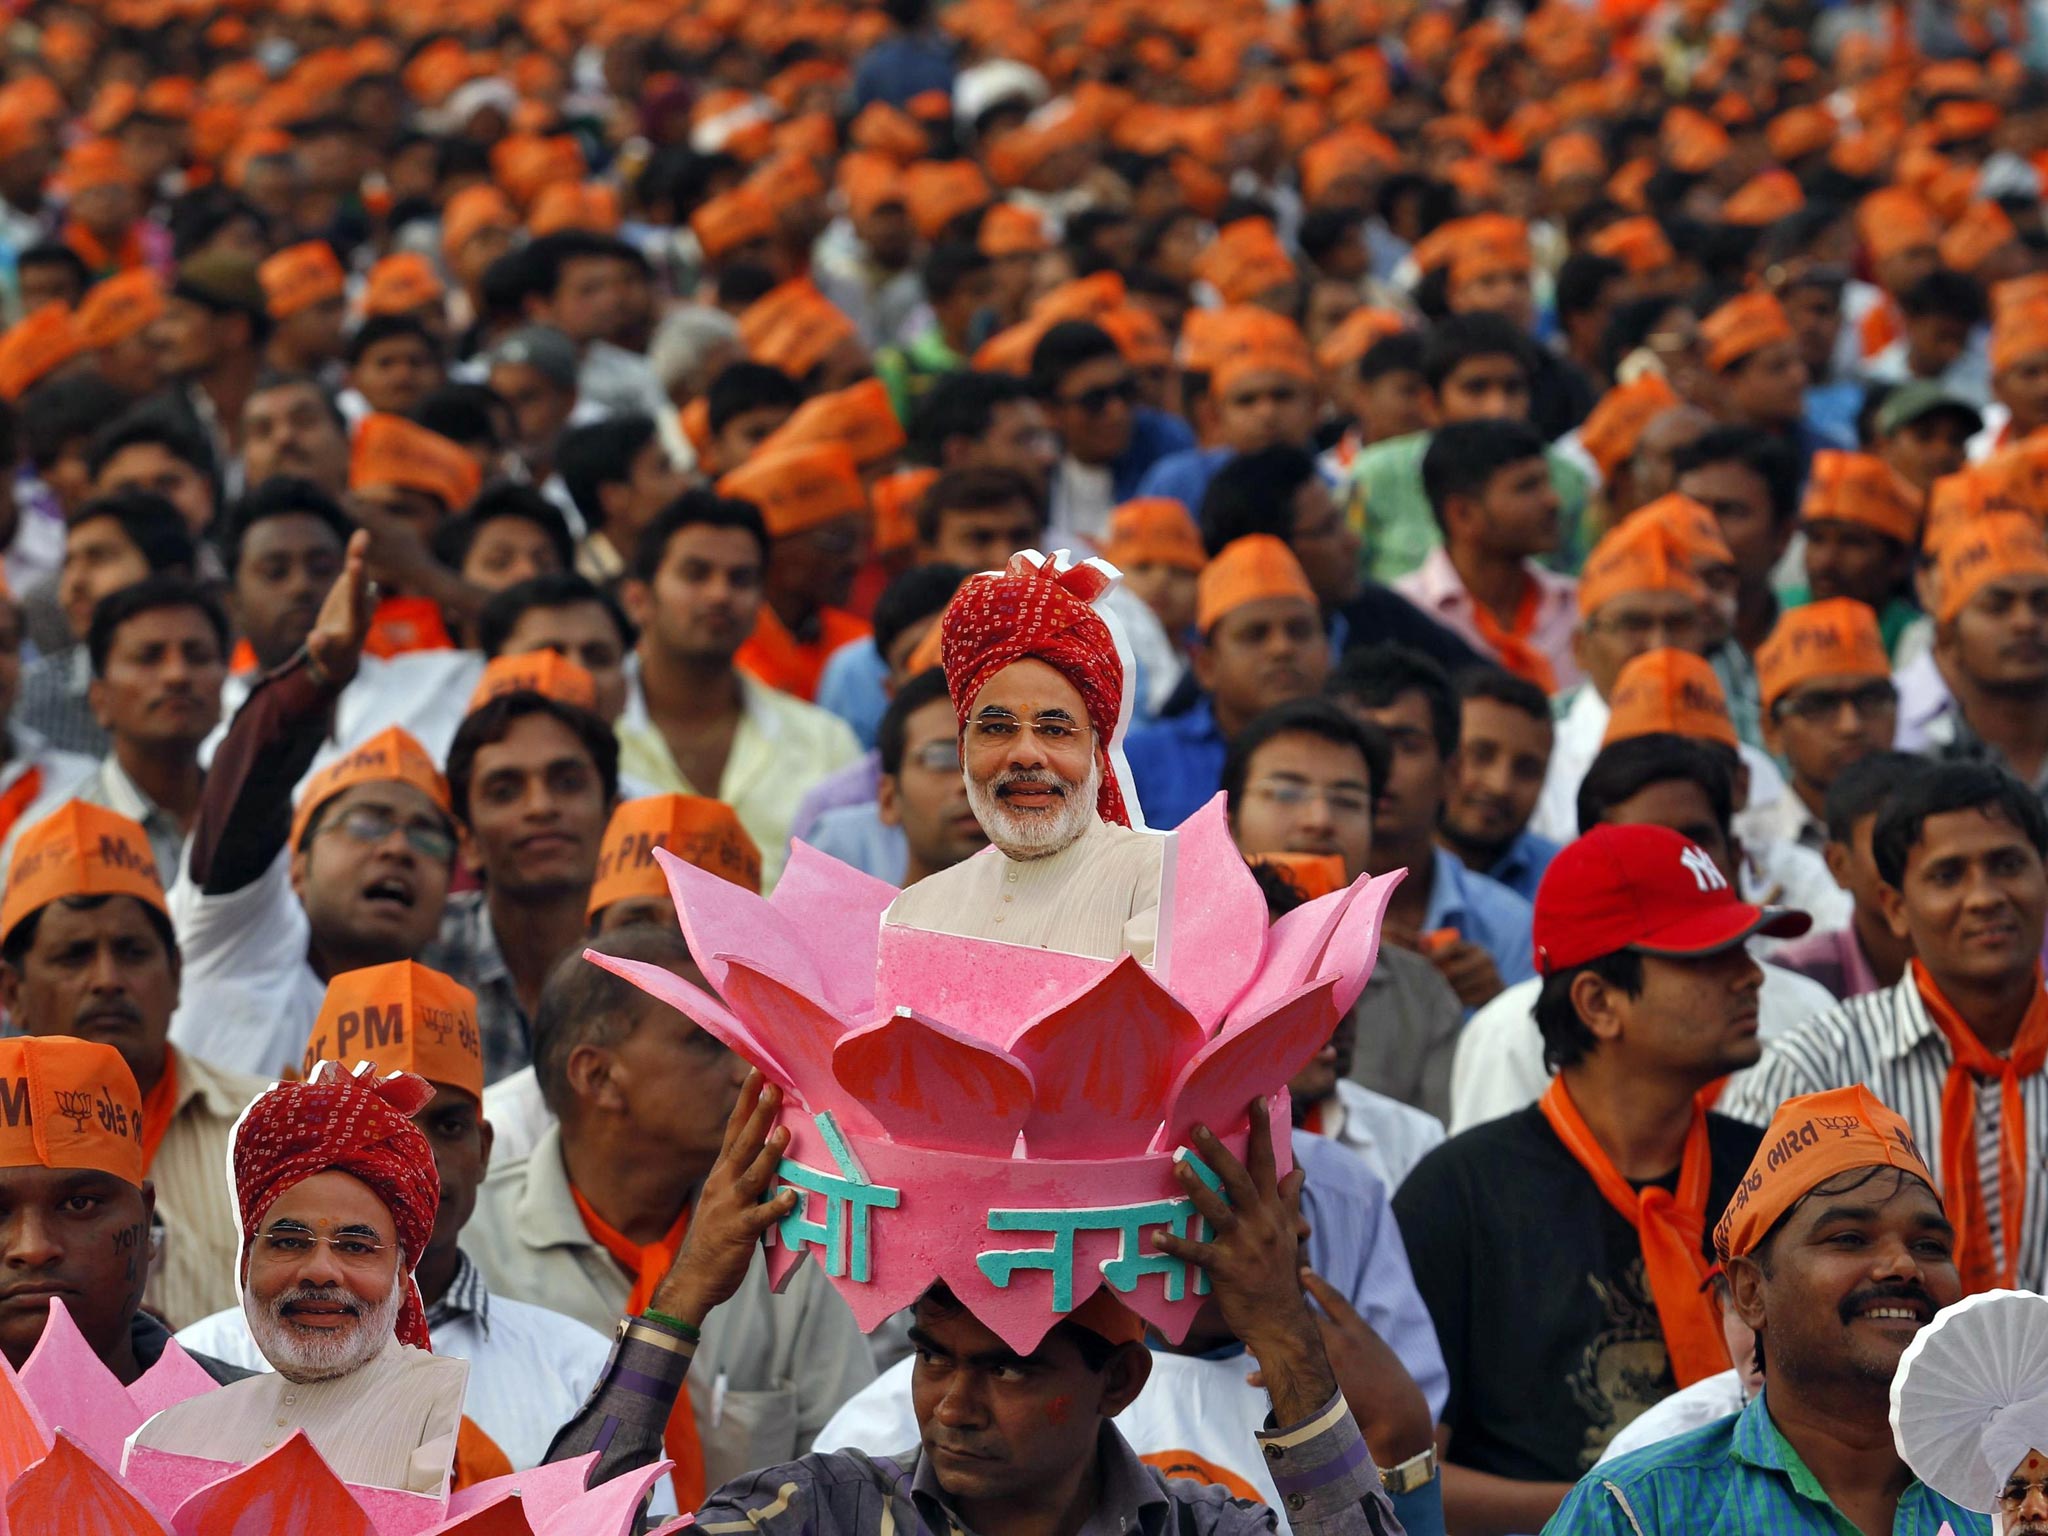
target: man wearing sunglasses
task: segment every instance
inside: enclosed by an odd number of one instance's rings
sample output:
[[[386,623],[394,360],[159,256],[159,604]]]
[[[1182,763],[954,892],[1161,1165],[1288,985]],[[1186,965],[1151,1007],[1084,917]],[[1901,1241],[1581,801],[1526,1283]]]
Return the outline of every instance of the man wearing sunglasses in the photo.
[[[1077,540],[1098,541],[1106,534],[1110,510],[1137,495],[1146,472],[1166,455],[1195,447],[1192,430],[1180,419],[1139,404],[1137,380],[1114,340],[1098,326],[1084,321],[1067,321],[1052,326],[1038,342],[1032,356],[1032,380],[1062,440],[1063,453],[1051,476],[1049,524],[1053,546],[1073,546]]]
[[[1890,746],[1896,731],[1898,699],[1876,617],[1866,604],[1849,598],[1833,598],[1784,613],[1757,655],[1766,740],[1773,753],[1789,767],[1790,791],[1758,810],[1757,817],[1769,817],[1769,834],[1822,851],[1828,842],[1825,806],[1828,789],[1847,766]],[[1752,826],[1752,836],[1767,829]]]

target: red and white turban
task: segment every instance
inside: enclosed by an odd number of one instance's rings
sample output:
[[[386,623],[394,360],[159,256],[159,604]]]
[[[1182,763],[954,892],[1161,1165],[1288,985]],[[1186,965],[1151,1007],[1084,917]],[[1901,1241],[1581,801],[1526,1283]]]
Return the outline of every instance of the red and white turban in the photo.
[[[245,1275],[249,1240],[271,1207],[290,1187],[328,1170],[346,1173],[365,1183],[391,1211],[405,1260],[401,1266],[406,1291],[394,1329],[400,1342],[422,1349],[430,1348],[423,1304],[412,1274],[433,1232],[441,1184],[430,1144],[411,1118],[431,1100],[435,1090],[425,1079],[402,1072],[379,1079],[367,1062],[351,1075],[334,1062],[320,1062],[307,1082],[278,1083],[249,1105],[236,1127],[229,1161],[242,1234],[241,1275]]]

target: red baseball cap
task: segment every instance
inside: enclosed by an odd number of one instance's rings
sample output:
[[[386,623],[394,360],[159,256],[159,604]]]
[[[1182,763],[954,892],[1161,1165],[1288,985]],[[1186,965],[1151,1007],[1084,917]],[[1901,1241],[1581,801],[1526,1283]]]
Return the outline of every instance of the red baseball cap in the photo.
[[[1645,825],[1601,825],[1559,851],[1543,877],[1535,899],[1533,933],[1537,970],[1547,976],[1623,950],[1660,957],[1687,958],[1716,954],[1758,933],[1787,939],[1805,933],[1811,925],[1809,914],[1791,909],[1761,907],[1740,901],[1717,865],[1693,843],[1668,827]]]

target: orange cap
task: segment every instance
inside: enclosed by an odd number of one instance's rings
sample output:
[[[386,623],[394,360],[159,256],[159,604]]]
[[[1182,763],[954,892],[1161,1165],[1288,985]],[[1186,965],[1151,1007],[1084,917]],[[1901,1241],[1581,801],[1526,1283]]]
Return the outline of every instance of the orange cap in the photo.
[[[585,159],[578,141],[571,135],[543,136],[532,134],[512,134],[493,146],[490,157],[493,176],[515,204],[529,203],[544,186],[560,181],[580,181],[586,173]]]
[[[1191,311],[1183,323],[1179,351],[1179,364],[1185,372],[1212,375],[1241,353],[1292,348],[1306,351],[1299,331],[1292,321],[1258,306],[1240,305],[1220,309]]]
[[[1906,1122],[1862,1085],[1788,1098],[1777,1107],[1752,1163],[1734,1191],[1713,1233],[1717,1251],[1723,1261],[1751,1254],[1784,1215],[1821,1184],[1853,1169],[1888,1166],[1912,1174],[1933,1189],[1936,1185]]]
[[[625,801],[614,810],[605,831],[598,864],[587,907],[588,918],[623,899],[668,896],[665,874],[653,857],[654,848],[664,848],[688,863],[757,893],[761,883],[761,859],[758,849],[730,806],[716,799],[678,794],[666,794]]]
[[[1866,527],[1909,547],[1918,544],[1923,501],[1917,490],[1882,459],[1872,455],[1820,449],[1812,457],[1801,513],[1802,521],[1842,521]]]
[[[1632,457],[1649,423],[1683,402],[1662,374],[1645,373],[1630,383],[1613,388],[1597,402],[1580,429],[1581,444],[1599,467],[1603,478],[1610,477],[1621,464]]]
[[[1855,217],[1857,235],[1874,260],[1880,261],[1920,246],[1937,246],[1942,232],[1940,222],[1933,209],[1918,194],[1901,187],[1887,187],[1869,194],[1858,205]]]
[[[1149,497],[1126,502],[1112,511],[1101,553],[1103,559],[1123,570],[1150,564],[1167,565],[1190,571],[1201,571],[1208,562],[1198,527],[1183,503],[1167,497]]]
[[[45,304],[0,335],[0,397],[12,402],[18,400],[34,385],[76,357],[82,348],[70,310],[59,303]]]
[[[912,548],[917,540],[916,510],[923,497],[939,477],[938,469],[920,466],[884,475],[874,481],[869,492],[874,514],[873,553],[880,555]]]
[[[1347,883],[1343,857],[1335,854],[1264,853],[1250,856],[1248,862],[1251,866],[1271,869],[1306,902],[1344,888]]]
[[[111,347],[140,333],[165,311],[165,294],[161,280],[148,268],[135,268],[104,279],[89,289],[73,316],[73,331],[82,350],[96,350]]]
[[[584,711],[596,711],[596,685],[590,673],[577,663],[552,650],[545,650],[493,657],[486,665],[468,702],[466,712],[471,714],[493,699],[516,692],[531,692]]]
[[[137,179],[118,141],[109,139],[92,139],[78,142],[63,156],[58,173],[59,179],[69,195],[110,186],[133,186]]]
[[[1690,174],[1704,174],[1712,170],[1729,155],[1732,145],[1725,128],[1711,117],[1690,107],[1675,106],[1666,113],[1660,138],[1665,160],[1677,170]]]
[[[385,413],[372,413],[359,423],[351,455],[349,481],[351,489],[382,485],[421,491],[439,499],[447,513],[457,513],[468,507],[481,488],[482,475],[473,457],[458,444],[405,418]]]
[[[1577,591],[1578,610],[1582,619],[1590,618],[1615,598],[1641,591],[1673,591],[1704,603],[1707,591],[1694,573],[1692,561],[1668,526],[1658,519],[1635,516],[1603,537],[1595,546],[1582,570]]]
[[[1315,350],[1315,362],[1326,372],[1335,373],[1358,362],[1379,342],[1406,329],[1406,319],[1395,311],[1363,306],[1354,310],[1329,333]]]
[[[1269,221],[1253,216],[1225,225],[1195,262],[1195,274],[1210,283],[1229,305],[1248,302],[1296,279],[1296,270]]]
[[[1993,374],[2001,373],[2027,358],[2048,350],[2048,298],[2006,304],[1997,311],[1991,328],[1990,358]]]
[[[348,753],[308,777],[298,795],[289,845],[298,849],[315,813],[326,803],[359,783],[394,782],[410,785],[426,795],[445,816],[453,814],[446,782],[431,756],[411,734],[394,725],[372,737]]]
[[[1993,255],[2019,239],[2016,228],[2004,210],[1995,202],[1981,200],[1973,202],[1942,236],[1939,246],[1942,263],[1957,272],[1973,274]]]
[[[0,942],[10,935],[20,922],[54,901],[70,897],[128,895],[168,916],[155,855],[143,827],[117,812],[72,799],[24,831],[18,840],[8,869],[4,895],[0,895]]]
[[[690,217],[690,226],[708,260],[718,261],[739,247],[774,237],[778,227],[775,209],[767,194],[757,186],[744,183],[704,202]]]
[[[337,1061],[349,1068],[368,1060],[380,1075],[407,1071],[438,1085],[459,1089],[482,1101],[484,1073],[475,994],[445,974],[408,960],[343,972],[331,978],[303,1056],[303,1072],[309,1079],[318,1061]]]
[[[1610,715],[1601,746],[1640,736],[1667,733],[1737,748],[1739,740],[1723,690],[1709,663],[1695,653],[1671,648],[1650,651],[1627,662],[1620,672],[1610,700]]]
[[[1638,215],[1618,220],[1597,231],[1586,240],[1586,248],[1590,253],[1619,261],[1633,274],[1641,274],[1667,268],[1676,262],[1676,254],[1660,223],[1646,215]]]
[[[1306,344],[1297,332],[1293,336],[1256,339],[1231,351],[1217,362],[1211,374],[1211,393],[1220,400],[1236,382],[1252,374],[1265,373],[1283,374],[1312,384],[1315,378],[1313,361]]]
[[[759,450],[740,466],[717,481],[718,495],[749,501],[760,508],[771,538],[781,538],[843,517],[868,515],[869,507],[854,455],[843,443],[818,442],[771,451]]]
[[[1104,315],[1126,306],[1129,301],[1122,277],[1114,271],[1104,270],[1083,278],[1070,280],[1042,294],[1031,306],[1028,318],[1048,325],[1069,320],[1097,321]]]
[[[443,303],[446,287],[427,256],[415,251],[403,251],[386,256],[374,264],[368,273],[363,298],[364,312],[369,315],[402,314]]]
[[[272,319],[282,320],[317,303],[344,295],[347,273],[330,245],[325,240],[311,240],[284,249],[264,260],[257,271]]]
[[[840,160],[836,176],[836,184],[846,203],[849,212],[856,221],[865,221],[886,205],[905,205],[906,197],[901,168],[889,157],[868,151],[853,150]]]
[[[1776,296],[1759,290],[1742,294],[1723,303],[1699,324],[1708,366],[1718,372],[1728,369],[1764,347],[1793,338],[1794,331]]]
[[[914,228],[925,241],[937,241],[954,220],[986,205],[995,197],[994,190],[980,169],[971,160],[921,161],[900,174],[904,203]]]
[[[2007,309],[2017,308],[2032,302],[2048,301],[2048,271],[2031,273],[2001,281],[1991,286],[1989,293],[1990,309],[1994,320]]]
[[[1891,665],[1873,612],[1867,605],[1855,599],[1839,598],[1814,602],[1784,612],[1755,656],[1763,712],[1768,718],[1779,699],[1792,689],[1817,678],[1840,676],[1890,677]]]
[[[1284,542],[1271,534],[1251,534],[1233,541],[1202,567],[1197,592],[1196,629],[1206,637],[1220,620],[1245,604],[1271,598],[1298,598],[1315,608],[1318,601],[1294,553]]]
[[[1299,177],[1302,192],[1309,205],[1317,204],[1333,186],[1344,180],[1368,178],[1399,168],[1401,154],[1391,141],[1364,123],[1352,123],[1318,139],[1303,149],[1298,159]]]
[[[444,256],[451,259],[458,255],[476,235],[492,228],[509,232],[517,229],[519,224],[517,212],[505,194],[495,186],[477,184],[463,189],[450,197],[442,212],[442,248]]]
[[[918,160],[929,152],[930,140],[924,129],[904,111],[886,102],[873,100],[854,117],[847,130],[848,142],[852,147],[887,155],[906,165]]]
[[[120,1054],[109,1045],[68,1036],[0,1038],[0,1098],[8,1112],[0,1117],[0,1167],[90,1170],[105,1173],[139,1187],[146,1177],[141,1096],[132,1072]]]
[[[821,363],[836,345],[858,336],[857,326],[818,290],[809,277],[800,277],[774,288],[742,312],[737,321],[740,338],[750,358],[779,369],[799,381]]]
[[[1795,176],[1785,170],[1773,168],[1758,173],[1732,194],[1723,205],[1721,216],[1726,223],[1744,227],[1759,228],[1775,223],[1801,210],[1806,202],[1804,190]]]
[[[1164,325],[1153,312],[1133,304],[1100,315],[1096,322],[1116,343],[1125,360],[1136,369],[1165,368],[1171,367],[1173,356],[1172,343]]]
[[[1539,180],[1545,187],[1555,187],[1574,177],[1602,181],[1607,173],[1606,153],[1598,137],[1588,132],[1574,131],[1557,135],[1544,146],[1539,163]]]
[[[1051,250],[1053,246],[1042,219],[1036,211],[1014,203],[999,203],[989,208],[980,225],[978,243],[981,252],[992,259],[1016,255],[1039,254]]]
[[[1937,552],[1937,588],[1936,619],[1949,623],[1987,584],[2005,577],[2048,577],[2048,537],[2034,518],[2022,513],[1992,512],[1961,526],[1944,538]]]
[[[1693,498],[1676,492],[1668,493],[1637,509],[1625,519],[1623,525],[1654,524],[1661,526],[1679,554],[1697,575],[1710,566],[1734,566],[1735,559],[1718,522],[1710,508]]]
[[[617,231],[623,218],[617,189],[607,184],[596,182],[577,183],[556,183],[542,189],[533,200],[527,222],[528,233],[537,238],[566,229],[611,235]]]
[[[879,379],[869,378],[840,390],[813,397],[800,406],[784,423],[758,445],[756,453],[771,453],[786,449],[831,443],[845,446],[861,469],[878,464],[901,452],[908,440],[894,413],[887,390]]]
[[[1766,129],[1766,143],[1773,157],[1783,163],[1821,152],[1832,146],[1838,136],[1838,124],[1833,114],[1824,106],[1809,104],[1789,108],[1772,119]]]

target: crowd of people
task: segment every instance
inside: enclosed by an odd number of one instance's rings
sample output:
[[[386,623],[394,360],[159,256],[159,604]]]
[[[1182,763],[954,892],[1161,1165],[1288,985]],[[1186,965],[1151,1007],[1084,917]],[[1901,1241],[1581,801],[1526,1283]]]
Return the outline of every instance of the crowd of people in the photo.
[[[222,1387],[151,1417],[128,1454],[252,1464],[301,1430],[344,1482],[428,1496],[595,1451],[595,1479],[671,1462],[644,1516],[763,1531],[1449,1533],[2048,1532],[2048,1403],[1998,1400],[1981,1500],[1915,1450],[1894,1378],[1980,1295],[2048,1287],[2048,56],[2028,5],[1649,0],[1450,6],[1415,0],[829,0],[751,7],[725,0],[15,0],[0,77],[0,996],[0,1353],[24,1369],[57,1298],[124,1386],[180,1347]],[[1003,1128],[1019,1157],[1069,1156],[1135,1092],[1165,1137],[1159,1251],[1209,1302],[1175,1338],[1113,1278],[1024,1345],[952,1276],[872,1318],[858,1261],[817,1232],[790,1136],[815,1114],[856,1186],[864,1136],[954,1155]],[[1293,957],[1303,991],[1225,1100],[1188,1086],[1242,1027],[1215,978]],[[830,933],[812,976],[734,959],[745,931]],[[883,970],[936,1009],[854,1019],[878,952],[844,914],[875,915]],[[1241,1100],[1291,1049],[1291,1127]],[[814,1048],[849,1098],[827,1116],[795,1058]],[[1015,1036],[955,1027],[952,1008],[1009,1007]]]

